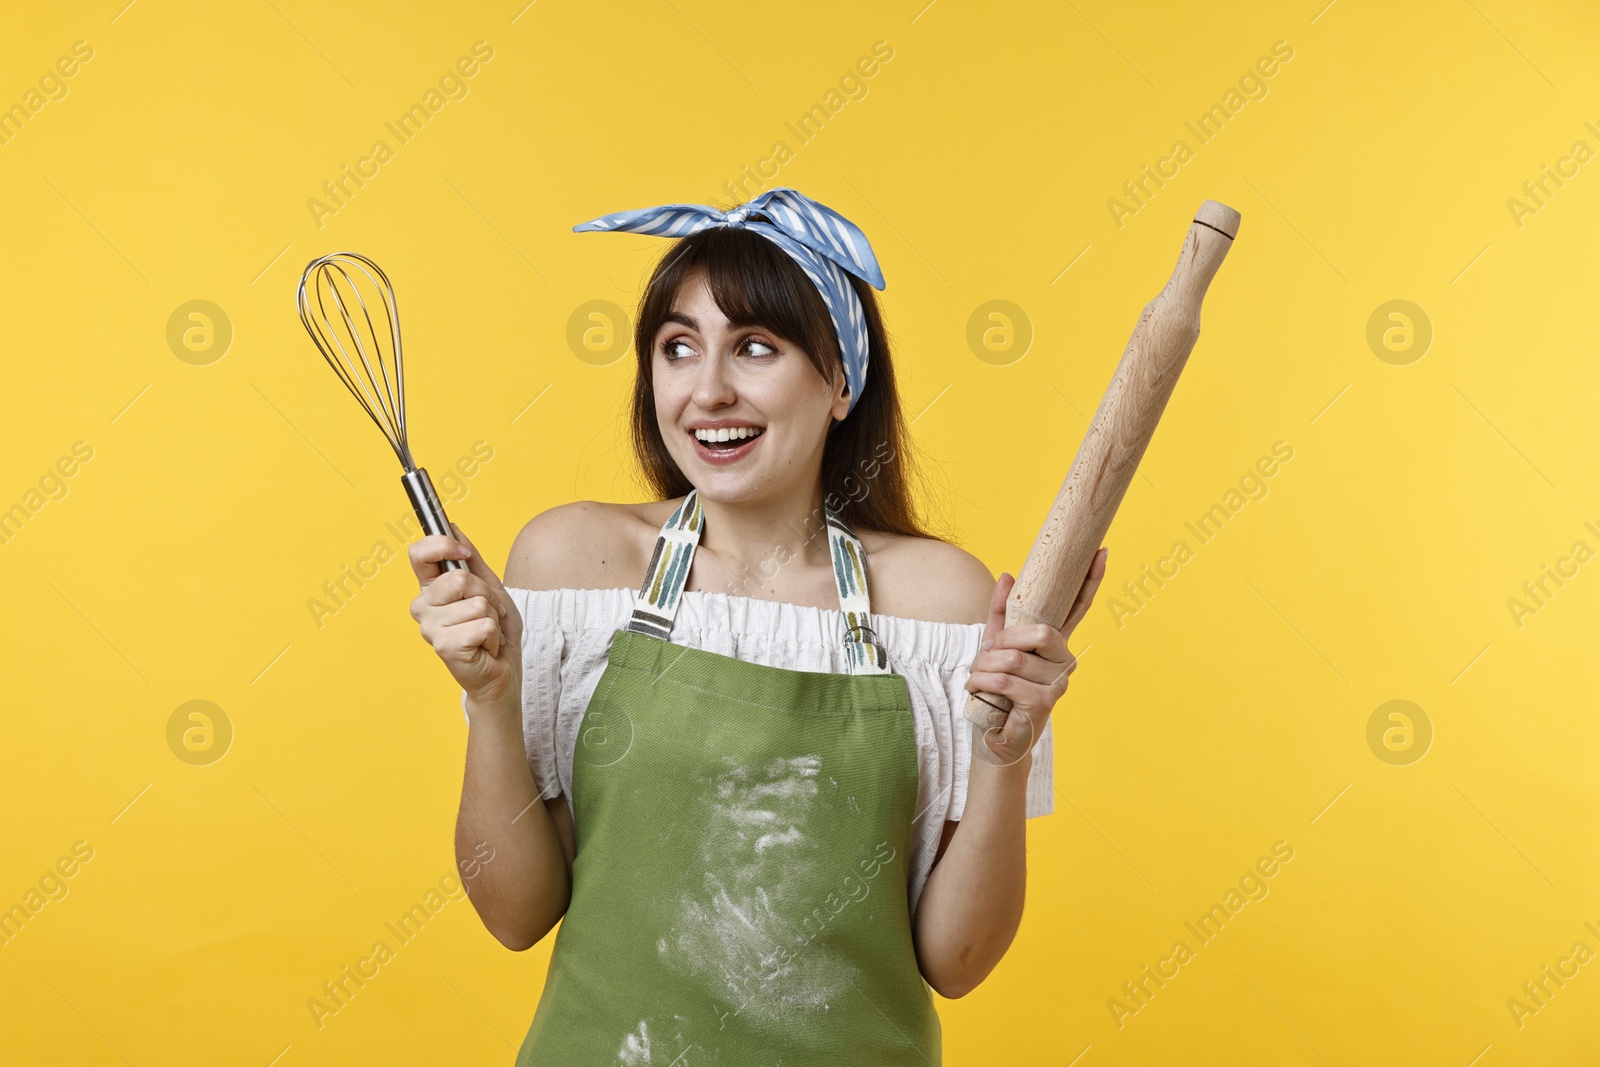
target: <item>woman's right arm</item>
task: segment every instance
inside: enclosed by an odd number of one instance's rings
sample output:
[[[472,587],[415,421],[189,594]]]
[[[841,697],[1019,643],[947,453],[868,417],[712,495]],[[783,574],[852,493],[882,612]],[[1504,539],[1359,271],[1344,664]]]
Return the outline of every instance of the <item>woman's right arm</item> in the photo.
[[[409,555],[421,589],[411,608],[423,638],[432,645],[465,693],[469,726],[462,791],[456,827],[455,849],[468,895],[486,928],[506,947],[523,951],[540,941],[565,913],[570,895],[571,821],[562,798],[542,803],[528,763],[522,725],[522,618],[502,583],[456,526],[456,539],[435,534],[412,544]],[[518,587],[538,587],[531,576],[511,573],[506,574]],[[452,557],[466,561],[467,570],[442,570],[441,561]],[[521,567],[530,555],[513,551],[513,566]]]

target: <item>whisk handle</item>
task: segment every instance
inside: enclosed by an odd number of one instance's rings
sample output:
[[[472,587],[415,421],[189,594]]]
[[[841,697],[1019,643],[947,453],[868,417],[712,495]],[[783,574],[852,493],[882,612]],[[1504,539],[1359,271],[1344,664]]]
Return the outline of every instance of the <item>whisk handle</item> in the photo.
[[[425,469],[420,467],[403,473],[401,480],[425,535],[442,534],[446,536],[453,536],[444,508]],[[465,561],[457,559],[445,559],[441,564],[443,570],[466,569]]]

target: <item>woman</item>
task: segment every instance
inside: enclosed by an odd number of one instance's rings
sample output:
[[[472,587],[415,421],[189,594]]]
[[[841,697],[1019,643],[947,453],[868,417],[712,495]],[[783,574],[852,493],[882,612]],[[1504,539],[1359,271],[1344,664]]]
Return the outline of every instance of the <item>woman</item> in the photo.
[[[468,892],[486,927],[510,949],[528,949],[561,920],[544,991],[519,1064],[939,1064],[941,1032],[929,989],[959,998],[993,970],[1014,936],[1023,910],[1025,817],[1051,811],[1045,728],[1075,662],[1065,645],[1105,573],[1102,548],[1063,629],[1003,623],[1011,576],[997,582],[973,555],[922,533],[909,498],[902,414],[873,286],[884,285],[864,234],[842,217],[791,189],[775,189],[730,212],[684,204],[611,215],[576,228],[680,236],[655,269],[638,315],[632,441],[657,501],[635,505],[576,502],[537,515],[516,538],[502,584],[464,535],[425,537],[410,552],[422,588],[412,613],[461,686],[470,731],[456,841],[458,857],[483,859]],[[960,715],[967,691],[1003,694],[1015,703],[1004,730],[976,731]],[[466,559],[468,570],[441,571],[446,558]]]

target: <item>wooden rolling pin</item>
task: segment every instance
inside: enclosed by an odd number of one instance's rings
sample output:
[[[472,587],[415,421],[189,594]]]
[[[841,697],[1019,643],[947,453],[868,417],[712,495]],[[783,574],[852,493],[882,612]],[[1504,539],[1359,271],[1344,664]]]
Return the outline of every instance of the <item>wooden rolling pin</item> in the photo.
[[[1058,629],[1063,625],[1199,335],[1201,304],[1211,281],[1231,247],[1241,221],[1238,211],[1209,199],[1201,205],[1189,229],[1175,270],[1161,292],[1146,306],[1048,516],[1018,576],[1007,603],[1006,623],[1043,622]],[[968,720],[988,730],[1003,727],[1012,705],[1000,694],[972,693],[963,711]]]

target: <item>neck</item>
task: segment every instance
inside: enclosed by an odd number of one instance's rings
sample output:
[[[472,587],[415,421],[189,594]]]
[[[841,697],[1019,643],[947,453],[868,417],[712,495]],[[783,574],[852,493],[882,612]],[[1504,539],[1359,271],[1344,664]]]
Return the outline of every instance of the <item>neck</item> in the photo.
[[[831,566],[831,549],[826,524],[820,479],[813,484],[809,495],[781,494],[759,501],[722,502],[700,498],[705,522],[699,546],[724,561],[738,573],[770,578],[781,564],[799,562],[803,566]]]

